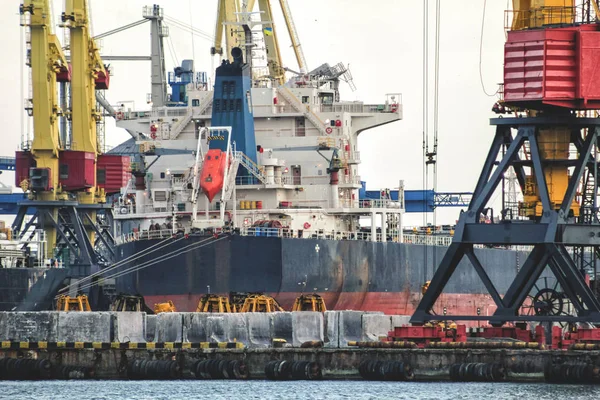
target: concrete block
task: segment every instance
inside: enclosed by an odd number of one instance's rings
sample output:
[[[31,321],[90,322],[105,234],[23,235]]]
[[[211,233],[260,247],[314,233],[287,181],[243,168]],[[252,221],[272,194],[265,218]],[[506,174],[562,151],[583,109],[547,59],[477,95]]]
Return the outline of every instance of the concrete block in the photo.
[[[245,313],[246,321],[248,329],[248,346],[254,348],[261,348],[269,347],[272,343],[272,319],[277,313]]]
[[[234,342],[233,341],[241,342],[248,346],[250,345],[249,336],[248,324],[246,316],[242,313],[232,313],[230,314],[224,314],[226,323],[225,322],[226,332],[226,341]]]
[[[326,311],[324,314],[324,322],[325,326],[324,331],[324,342],[325,347],[330,348],[339,348],[339,311]]]
[[[77,341],[86,342],[108,342],[112,341],[112,316],[110,312],[60,312],[58,316],[58,330],[57,341],[73,342]]]
[[[369,341],[379,341],[379,337],[382,336],[386,337],[391,329],[392,327],[391,316],[387,315],[367,314],[362,314],[362,340]]]
[[[156,335],[155,340],[158,342],[183,342],[183,313],[175,312],[165,312],[157,314],[156,325]]]
[[[210,341],[209,336],[207,332],[207,321],[210,313],[185,313],[183,317],[184,325],[184,341],[189,342],[205,342]]]
[[[311,341],[324,341],[324,325],[323,314],[319,312],[311,312],[300,311],[296,312],[292,312],[292,345],[295,347],[300,347],[304,342]]]
[[[391,317],[391,321],[392,323],[391,328],[399,327],[404,325],[408,325],[410,320],[411,316],[407,315],[392,315]]]
[[[56,341],[58,329],[58,312],[0,312],[0,340],[15,341]]]
[[[119,342],[146,342],[146,319],[147,317],[145,312],[113,312],[113,340]]]
[[[292,312],[276,312],[271,314],[272,328],[272,338],[283,339],[291,345],[293,341],[292,328]]]
[[[148,342],[152,342],[155,340],[156,334],[156,329],[157,315],[147,315],[146,318],[146,341]]]
[[[225,317],[223,316],[226,314],[209,314],[206,320],[206,329],[207,341],[212,342],[227,342],[227,333]]]
[[[364,313],[360,311],[340,311],[338,321],[339,337],[338,347],[348,347],[348,341],[362,341],[362,317]]]

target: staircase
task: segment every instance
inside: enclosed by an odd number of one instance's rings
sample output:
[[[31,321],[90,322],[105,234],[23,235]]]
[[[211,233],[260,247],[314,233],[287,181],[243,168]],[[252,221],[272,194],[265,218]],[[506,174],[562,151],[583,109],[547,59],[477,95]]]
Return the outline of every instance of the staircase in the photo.
[[[185,127],[189,124],[193,117],[193,111],[191,107],[188,107],[186,115],[179,119],[171,126],[169,138],[171,139],[176,139]]]
[[[304,115],[307,120],[311,122],[318,131],[323,135],[327,135],[325,124],[310,108],[309,106],[302,103],[287,87],[283,86],[279,86],[278,91],[287,102],[296,110]]]
[[[246,156],[243,152],[239,151],[235,151],[233,159],[239,164],[240,164],[247,169],[249,173],[259,180],[263,185],[266,181],[266,178],[264,174],[262,169],[256,163]]]
[[[207,108],[211,105],[213,101],[213,97],[208,95],[203,98],[198,107],[196,108],[198,116],[199,115],[203,115]]]

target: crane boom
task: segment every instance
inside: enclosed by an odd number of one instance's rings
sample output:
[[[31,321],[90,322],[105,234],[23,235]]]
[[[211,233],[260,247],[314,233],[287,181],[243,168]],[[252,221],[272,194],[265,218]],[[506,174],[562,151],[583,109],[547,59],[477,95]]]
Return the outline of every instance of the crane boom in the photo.
[[[244,42],[241,37],[239,27],[234,23],[237,23],[237,13],[240,11],[239,0],[219,0],[218,8],[215,31],[215,38],[214,45],[211,49],[211,54],[214,55],[216,54],[223,55],[224,51],[222,46],[223,36],[223,31],[225,31],[225,56],[231,60],[230,50],[243,44]]]
[[[280,4],[282,11],[287,27],[290,38],[300,70],[303,74],[307,72],[307,67],[305,58],[299,39],[297,32],[287,0],[280,0]]]
[[[240,9],[239,0],[219,0],[216,24],[214,45],[211,50],[212,54],[226,55],[231,61],[230,51],[235,47],[243,46],[245,41],[242,37],[242,31],[239,27],[240,21],[238,17],[241,11],[252,12],[257,0],[247,0],[245,4],[245,10]],[[282,86],[285,82],[285,73],[273,17],[271,0],[258,0],[263,34],[265,44],[267,64],[270,77]],[[302,73],[306,73],[307,67],[305,58],[287,0],[280,0],[279,2],[299,68]],[[225,50],[222,46],[224,31],[225,33]]]
[[[265,45],[267,50],[267,63],[271,77],[277,80],[282,86],[285,82],[285,71],[282,66],[282,60],[275,27],[273,20],[272,10],[270,0],[258,0],[261,13],[261,20],[263,24],[263,29]]]

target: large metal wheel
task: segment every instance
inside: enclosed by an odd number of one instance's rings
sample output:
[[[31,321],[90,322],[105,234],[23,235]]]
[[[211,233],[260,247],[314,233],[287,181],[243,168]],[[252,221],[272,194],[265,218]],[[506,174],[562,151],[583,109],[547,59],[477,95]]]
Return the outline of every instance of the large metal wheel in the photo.
[[[533,296],[532,304],[535,314],[535,315],[552,316],[562,315],[564,306],[563,299],[564,295],[551,288],[543,288]]]
[[[546,276],[539,279],[532,289],[522,307],[522,314],[526,315],[547,316],[568,316],[573,315],[573,311],[570,300],[563,291],[558,281],[553,277]]]

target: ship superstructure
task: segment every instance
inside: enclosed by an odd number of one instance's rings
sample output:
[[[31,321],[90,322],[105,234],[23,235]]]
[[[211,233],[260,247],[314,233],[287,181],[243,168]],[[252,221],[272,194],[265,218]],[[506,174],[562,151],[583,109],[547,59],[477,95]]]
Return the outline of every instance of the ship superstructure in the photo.
[[[117,126],[140,134],[137,141],[133,139],[114,149],[115,153],[127,151],[132,147],[188,150],[189,155],[145,156],[146,165],[133,171],[135,179],[121,198],[115,218],[120,224],[117,236],[135,234],[158,227],[162,229],[190,229],[193,219],[211,219],[212,223],[195,223],[198,227],[234,227],[245,233],[255,232],[251,228],[261,224],[286,229],[293,238],[299,235],[316,235],[341,236],[360,235],[360,217],[370,217],[373,230],[365,233],[369,240],[398,240],[401,232],[402,201],[382,200],[360,201],[359,191],[363,189],[359,175],[360,153],[357,147],[358,135],[365,130],[400,120],[402,116],[401,94],[388,94],[380,104],[340,101],[340,83],[351,78],[347,69],[341,63],[331,67],[327,63],[309,72],[296,74],[284,84],[260,68],[252,69],[248,90],[239,93],[249,98],[247,114],[253,116],[254,132],[232,142],[235,162],[240,171],[235,177],[235,199],[223,210],[221,194],[216,195],[212,203],[202,194],[197,199],[198,215],[191,215],[194,207],[195,150],[200,139],[200,152],[206,155],[215,136],[206,134],[215,117],[221,126],[221,116],[241,111],[242,99],[227,99],[236,90],[234,81],[225,79],[212,91],[205,73],[194,72],[192,60],[186,60],[168,75],[168,82],[173,91],[165,106],[152,107],[150,111],[120,110]],[[251,66],[251,52],[246,51],[246,62]],[[225,221],[220,221],[220,211],[224,211]],[[381,229],[378,235],[375,230],[378,224]]]

